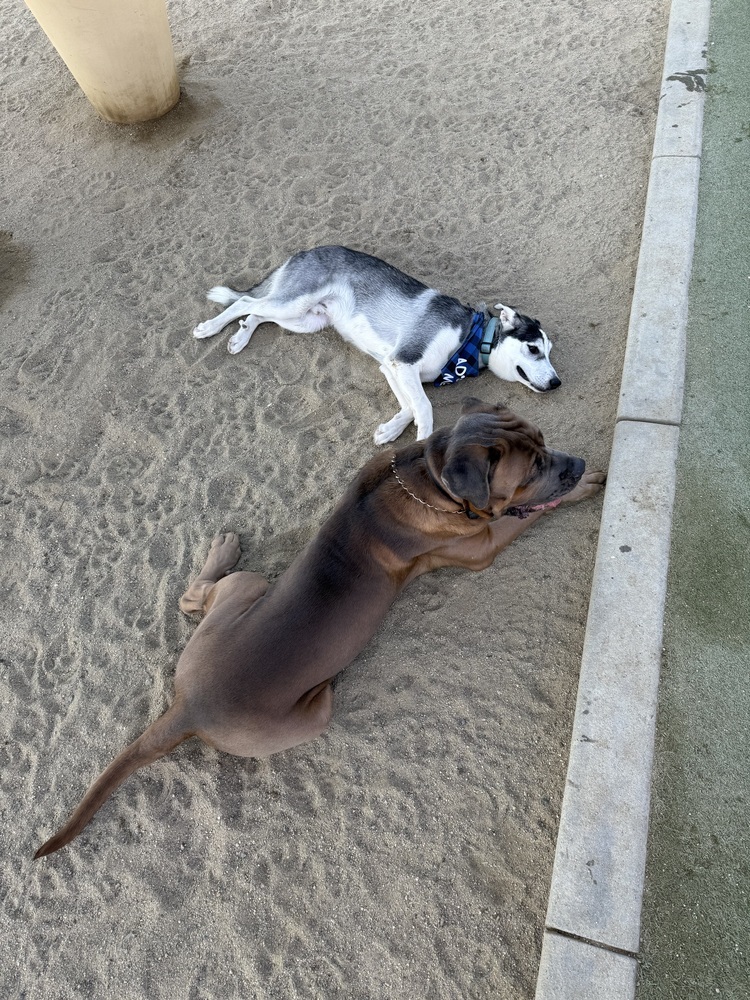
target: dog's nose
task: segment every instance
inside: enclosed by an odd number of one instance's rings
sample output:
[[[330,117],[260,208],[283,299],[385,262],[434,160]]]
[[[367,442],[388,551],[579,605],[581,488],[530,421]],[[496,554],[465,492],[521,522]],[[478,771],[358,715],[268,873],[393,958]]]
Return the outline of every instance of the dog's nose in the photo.
[[[555,375],[552,379],[551,377],[548,387],[548,391],[558,388],[562,384],[560,379]]]
[[[561,483],[568,489],[572,489],[578,482],[583,474],[586,465],[585,460],[574,456],[570,456],[566,465],[560,476]]]

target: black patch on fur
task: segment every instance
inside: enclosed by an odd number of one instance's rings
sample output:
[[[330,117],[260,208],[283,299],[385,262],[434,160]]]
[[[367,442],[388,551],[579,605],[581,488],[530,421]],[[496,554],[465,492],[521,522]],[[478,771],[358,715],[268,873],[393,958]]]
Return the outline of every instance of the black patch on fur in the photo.
[[[394,353],[394,360],[407,365],[416,365],[422,358],[427,345],[427,341],[419,338],[418,333],[413,336],[410,336],[402,346]]]
[[[542,339],[542,332],[540,322],[536,319],[517,313],[517,317],[516,321],[518,325],[511,332],[501,332],[499,339],[501,342],[508,337],[512,337],[523,342],[531,342]]]
[[[406,364],[416,364],[421,360],[427,348],[432,341],[437,330],[445,326],[451,326],[460,329],[459,344],[469,336],[474,309],[463,304],[454,297],[438,293],[429,303],[417,326],[401,339],[394,355],[396,361]]]

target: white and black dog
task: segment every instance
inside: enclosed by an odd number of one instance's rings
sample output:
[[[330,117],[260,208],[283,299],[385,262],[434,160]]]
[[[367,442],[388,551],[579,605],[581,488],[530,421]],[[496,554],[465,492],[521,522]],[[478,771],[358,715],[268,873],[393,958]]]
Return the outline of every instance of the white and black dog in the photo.
[[[429,437],[433,428],[432,408],[421,383],[450,384],[485,367],[504,380],[521,382],[534,391],[546,392],[562,384],[549,360],[552,343],[536,321],[498,303],[499,317],[490,316],[483,304],[475,309],[431,288],[380,259],[340,246],[323,246],[295,254],[246,293],[218,286],[208,292],[208,299],[229,307],[216,317],[198,325],[192,333],[198,339],[214,336],[232,321],[244,316],[238,331],[228,341],[228,351],[236,354],[246,346],[258,324],[271,321],[292,332],[313,332],[330,325],[344,338],[380,363],[380,367],[401,408],[391,420],[379,426],[373,435],[376,445],[395,440],[413,420],[416,424],[417,441]]]

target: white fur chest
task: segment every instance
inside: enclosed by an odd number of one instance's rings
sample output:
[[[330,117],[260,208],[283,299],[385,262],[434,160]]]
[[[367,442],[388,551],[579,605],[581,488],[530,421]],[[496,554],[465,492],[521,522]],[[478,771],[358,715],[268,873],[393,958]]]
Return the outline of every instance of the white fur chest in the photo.
[[[419,370],[421,381],[425,382],[434,381],[438,376],[446,363],[458,348],[462,339],[462,331],[455,327],[442,327],[427,347],[420,363]]]

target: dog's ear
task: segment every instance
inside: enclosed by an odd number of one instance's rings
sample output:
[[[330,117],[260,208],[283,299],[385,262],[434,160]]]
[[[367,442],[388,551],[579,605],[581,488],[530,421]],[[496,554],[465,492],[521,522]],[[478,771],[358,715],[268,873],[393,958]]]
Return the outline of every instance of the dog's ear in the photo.
[[[505,447],[500,438],[508,420],[518,419],[503,407],[495,407],[470,396],[463,403],[464,414],[459,419],[452,431],[445,453],[445,459],[441,475],[442,484],[456,499],[467,501],[478,509],[483,509],[489,504],[490,490],[489,482],[492,462],[490,449],[496,450]]]
[[[483,509],[488,505],[490,493],[489,485],[490,461],[488,449],[474,443],[474,445],[466,445],[453,449],[449,447],[441,477],[443,484],[456,499],[467,501],[477,509]]]
[[[499,311],[499,319],[504,333],[509,333],[521,326],[516,311],[510,307],[506,306],[501,303],[497,303],[494,308]]]

